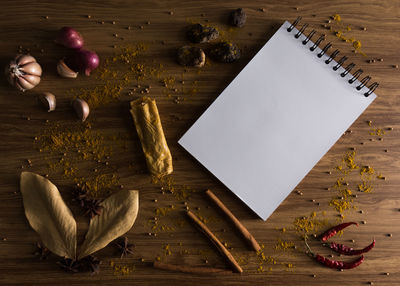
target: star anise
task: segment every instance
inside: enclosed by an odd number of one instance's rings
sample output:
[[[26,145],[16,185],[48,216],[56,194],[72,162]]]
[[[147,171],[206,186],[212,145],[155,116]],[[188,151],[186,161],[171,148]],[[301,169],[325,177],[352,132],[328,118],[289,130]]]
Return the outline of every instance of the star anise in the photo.
[[[96,216],[101,214],[103,209],[103,205],[102,207],[101,204],[102,200],[96,199],[92,199],[90,200],[85,200],[85,204],[84,206],[86,209],[85,215],[89,215],[90,219],[92,219]]]
[[[65,258],[62,260],[57,262],[58,265],[63,269],[68,272],[72,272],[75,273],[79,272],[81,268],[81,264],[80,261],[76,261],[72,259],[66,258]]]
[[[87,195],[86,191],[79,186],[76,186],[73,193],[74,196],[73,201],[75,201],[79,203],[81,207],[84,207],[85,205],[85,200],[87,199]]]
[[[133,251],[134,245],[128,243],[128,238],[126,237],[120,237],[116,243],[115,241],[115,245],[117,246],[121,253],[121,258],[128,255],[128,254],[132,254],[134,253]]]
[[[39,242],[36,243],[37,248],[36,253],[35,251],[34,255],[39,257],[40,260],[45,260],[51,254],[50,250]]]
[[[80,264],[81,263],[84,270],[92,271],[91,272],[91,274],[98,274],[100,271],[100,267],[101,261],[97,258],[94,256],[90,255],[80,260]]]

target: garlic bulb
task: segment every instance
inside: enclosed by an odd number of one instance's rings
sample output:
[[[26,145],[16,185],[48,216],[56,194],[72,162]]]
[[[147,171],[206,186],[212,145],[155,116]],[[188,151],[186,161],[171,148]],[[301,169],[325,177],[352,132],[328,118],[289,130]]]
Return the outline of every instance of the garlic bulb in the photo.
[[[40,83],[42,72],[42,68],[37,62],[35,58],[29,55],[17,55],[14,60],[10,62],[5,71],[8,79],[11,85],[16,86],[19,90],[23,91],[28,90],[33,88]]]

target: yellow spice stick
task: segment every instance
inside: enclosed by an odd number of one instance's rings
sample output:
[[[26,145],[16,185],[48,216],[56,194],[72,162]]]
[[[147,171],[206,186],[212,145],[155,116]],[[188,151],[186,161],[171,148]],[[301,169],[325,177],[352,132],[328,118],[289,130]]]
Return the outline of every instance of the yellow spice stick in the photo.
[[[172,157],[165,138],[155,100],[148,97],[144,97],[130,102],[131,107],[130,111],[135,123],[136,129],[140,139],[148,168],[151,174],[158,176],[163,176],[173,172]]]

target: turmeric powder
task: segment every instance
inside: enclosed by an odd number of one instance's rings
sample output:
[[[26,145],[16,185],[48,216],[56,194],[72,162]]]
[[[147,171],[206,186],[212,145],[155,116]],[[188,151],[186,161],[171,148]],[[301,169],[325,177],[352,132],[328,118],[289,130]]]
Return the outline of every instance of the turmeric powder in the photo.
[[[116,275],[127,275],[131,273],[134,269],[134,266],[132,265],[122,264],[118,264],[113,261],[110,261],[110,265],[113,271],[113,274]]]
[[[366,56],[367,55],[363,52],[361,50],[362,45],[360,40],[355,39],[352,37],[348,37],[347,38],[346,33],[351,31],[352,30],[350,26],[349,25],[345,25],[342,23],[342,19],[340,15],[336,14],[331,17],[334,21],[330,29],[337,38],[341,40],[351,44],[354,49],[355,52],[358,52],[364,56]]]
[[[120,137],[114,136],[110,137],[98,132],[92,130],[91,122],[71,124],[69,121],[67,124],[63,125],[59,123],[50,124],[47,128],[44,128],[42,134],[36,137],[34,143],[38,148],[40,152],[46,152],[50,154],[47,160],[49,172],[61,172],[64,178],[72,180],[72,182],[78,185],[86,192],[89,197],[96,198],[100,198],[109,195],[112,190],[116,189],[119,184],[119,178],[109,165],[108,161],[113,152],[113,146],[121,145],[124,140]],[[88,178],[79,176],[81,166],[87,169],[88,165],[93,166],[93,170],[96,174]],[[108,140],[113,141],[113,144],[106,144]]]
[[[294,242],[290,241],[285,241],[280,238],[279,237],[275,246],[276,251],[277,250],[281,250],[285,251],[296,248]]]

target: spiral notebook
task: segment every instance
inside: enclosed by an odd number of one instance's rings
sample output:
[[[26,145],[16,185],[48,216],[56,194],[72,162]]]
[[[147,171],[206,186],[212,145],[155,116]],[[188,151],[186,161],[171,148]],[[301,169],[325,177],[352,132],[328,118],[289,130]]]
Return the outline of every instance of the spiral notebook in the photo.
[[[294,27],[300,22],[298,18],[293,24],[286,21],[272,37],[181,138],[179,143],[260,217],[266,220],[286,197],[298,184],[376,97],[374,90],[379,86],[377,82],[367,85],[371,78],[363,75],[361,69],[355,70],[354,63],[346,63],[347,57],[339,57],[339,50],[333,50],[330,43],[318,47],[324,40],[323,35],[314,42],[315,30],[305,34],[307,23],[299,30]]]

